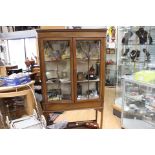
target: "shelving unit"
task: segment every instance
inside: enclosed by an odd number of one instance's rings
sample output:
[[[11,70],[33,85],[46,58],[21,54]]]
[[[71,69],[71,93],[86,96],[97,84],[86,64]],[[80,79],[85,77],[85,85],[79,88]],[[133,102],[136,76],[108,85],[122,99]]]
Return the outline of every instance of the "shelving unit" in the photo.
[[[118,27],[117,34],[117,76],[116,95],[115,104],[113,105],[114,113],[115,114],[120,117],[121,116],[122,108],[122,82],[124,75],[131,75],[141,70],[153,69],[154,68],[150,68],[151,64],[154,64],[155,58],[155,52],[154,54],[155,46],[155,27],[153,26],[146,26],[142,27],[138,26],[137,27],[131,26],[129,27]],[[138,35],[138,32],[141,31],[142,29],[142,32],[145,32],[145,40]],[[134,58],[132,55],[135,51],[138,53],[137,51],[139,51],[139,55],[138,55]]]
[[[116,59],[117,61],[116,56],[116,33],[115,29],[117,28],[114,27],[109,27],[108,32],[107,30],[106,47],[106,64],[105,62],[106,67],[105,65],[106,71],[106,81],[105,81],[106,83],[105,84],[106,86],[115,88],[116,84],[116,63],[117,65]]]

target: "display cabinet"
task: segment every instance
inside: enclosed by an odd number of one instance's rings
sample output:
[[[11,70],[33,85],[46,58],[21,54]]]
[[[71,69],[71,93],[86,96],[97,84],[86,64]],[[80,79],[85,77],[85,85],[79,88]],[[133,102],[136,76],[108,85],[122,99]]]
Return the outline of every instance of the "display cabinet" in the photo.
[[[40,58],[41,74],[42,84],[43,100],[43,104],[44,112],[47,113],[53,111],[60,111],[80,109],[90,108],[99,109],[103,110],[104,98],[104,83],[105,45],[106,29],[100,29],[97,30],[93,29],[65,29],[63,30],[38,30],[38,35]]]
[[[116,46],[116,28],[113,26],[109,26],[111,27],[108,27],[106,39],[106,68],[105,66],[106,78],[105,85],[109,87],[114,87],[116,86],[117,76],[116,72],[117,66],[116,67],[117,63],[117,61],[116,57],[117,59]]]
[[[105,83],[106,81],[105,85],[109,87],[114,87],[116,86],[117,76],[117,70],[116,70],[117,68],[116,63],[117,65],[116,58],[116,49],[114,48],[106,48],[106,70],[105,68],[106,74],[106,79]]]
[[[155,128],[155,84],[146,83],[135,80],[133,76],[128,76],[123,79],[123,109],[121,121],[122,123],[122,127],[125,128],[137,129],[138,128],[146,129],[149,128]]]
[[[120,117],[120,115],[122,108],[122,80],[124,75],[131,75],[134,73],[143,69],[153,69],[155,65],[153,64],[155,60],[155,51],[154,53],[155,47],[155,27],[153,26],[130,26],[128,27],[118,27],[117,30],[117,76],[116,95],[115,104],[113,105],[115,113]]]

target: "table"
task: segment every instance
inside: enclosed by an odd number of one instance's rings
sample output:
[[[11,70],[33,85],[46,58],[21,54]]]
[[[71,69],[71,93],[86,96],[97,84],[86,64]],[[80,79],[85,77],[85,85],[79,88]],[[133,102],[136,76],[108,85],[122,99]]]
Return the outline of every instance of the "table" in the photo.
[[[21,96],[25,96],[25,100],[24,103],[25,109],[27,114],[30,115],[33,113],[33,109],[35,108],[35,99],[33,94],[34,88],[34,81],[31,81],[31,82],[21,85],[14,86],[10,86],[0,87],[0,98],[8,98]]]

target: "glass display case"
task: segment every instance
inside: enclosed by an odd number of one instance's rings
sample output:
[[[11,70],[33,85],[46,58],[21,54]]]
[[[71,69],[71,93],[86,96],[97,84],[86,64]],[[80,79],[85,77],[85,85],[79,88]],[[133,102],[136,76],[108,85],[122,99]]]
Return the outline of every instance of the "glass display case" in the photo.
[[[147,129],[155,128],[155,84],[146,83],[135,80],[134,76],[126,76],[123,80],[123,104],[122,115],[121,120],[122,128],[135,129],[139,128],[140,129]]]
[[[105,85],[109,87],[114,87],[116,86],[117,76],[117,70],[116,72],[117,67],[116,64],[117,66],[117,61],[116,57],[117,59],[116,48],[116,27],[112,26],[110,26],[110,28],[109,26],[107,30],[106,45],[106,62],[105,66],[106,76]]]
[[[57,111],[72,110],[76,109],[91,108],[103,108],[104,88],[104,68],[105,60],[104,60],[106,52],[105,53],[106,46],[105,48],[106,29],[70,29],[56,30],[38,30],[38,37],[40,57],[41,76],[42,84],[43,102],[43,106],[44,112]]]
[[[155,67],[154,63],[155,59],[155,51],[154,53],[155,47],[155,27],[153,26],[129,26],[127,27],[118,27],[117,30],[117,78],[116,93],[116,97],[114,107],[120,111],[121,113],[122,101],[122,80],[125,74],[126,75],[131,75],[136,72],[145,69],[154,69]]]

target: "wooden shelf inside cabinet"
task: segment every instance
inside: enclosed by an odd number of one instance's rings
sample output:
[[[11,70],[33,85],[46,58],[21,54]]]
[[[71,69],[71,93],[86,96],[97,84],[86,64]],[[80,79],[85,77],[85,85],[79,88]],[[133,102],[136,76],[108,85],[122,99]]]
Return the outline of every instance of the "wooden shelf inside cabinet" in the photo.
[[[105,43],[106,39],[106,29],[60,29],[53,29],[49,30],[37,30],[38,36],[38,41],[40,57],[41,77],[42,82],[43,104],[43,108],[45,115],[53,111],[61,111],[83,109],[95,109],[97,115],[99,110],[101,113],[101,128],[102,126],[103,117],[104,95],[104,91],[105,61],[106,47]],[[50,78],[47,82],[46,72],[50,72],[51,77],[58,77],[59,82],[56,85]],[[85,79],[86,74],[89,77],[97,76],[98,78],[93,80],[89,80]],[[92,96],[84,100],[78,100],[78,96]],[[77,75],[81,72],[84,80],[78,80]],[[70,96],[70,101],[63,99],[63,96]],[[49,100],[49,97],[56,99],[59,98],[59,100]],[[63,61],[67,61],[64,64]],[[70,56],[68,57],[64,58],[66,56]],[[47,91],[50,90],[50,92]]]

